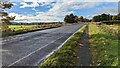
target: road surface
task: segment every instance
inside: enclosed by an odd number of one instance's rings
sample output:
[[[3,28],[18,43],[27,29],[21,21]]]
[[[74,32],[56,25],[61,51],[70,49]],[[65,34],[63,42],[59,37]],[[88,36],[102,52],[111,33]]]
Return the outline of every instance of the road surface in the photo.
[[[64,26],[57,28],[50,29],[39,31],[33,32],[17,35],[4,38],[3,37],[2,44],[2,65],[5,66],[36,66],[41,59],[50,53],[58,47],[67,39],[80,28],[86,23],[82,23],[80,24],[68,26]]]

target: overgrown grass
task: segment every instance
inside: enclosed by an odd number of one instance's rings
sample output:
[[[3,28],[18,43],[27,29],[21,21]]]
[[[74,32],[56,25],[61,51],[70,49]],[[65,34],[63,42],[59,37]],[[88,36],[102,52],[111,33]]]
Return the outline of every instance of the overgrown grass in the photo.
[[[50,56],[42,63],[41,63],[39,67],[42,68],[49,68],[47,67],[51,68],[57,66],[57,68],[60,68],[66,66],[75,66],[78,58],[77,59],[78,55],[79,52],[78,52],[80,48],[80,46],[78,45],[81,39],[82,34],[83,36],[83,31],[85,30],[86,26],[87,25],[84,26],[73,36],[58,50],[56,51]]]
[[[30,32],[34,31],[47,29],[54,28],[62,26],[62,24],[46,24],[44,25],[9,25],[8,28],[9,26],[9,31],[2,31],[2,35],[3,37],[6,36],[14,35],[23,33]]]
[[[110,34],[117,36],[119,36],[119,33],[118,32],[120,31],[119,26],[120,28],[120,24],[117,24],[111,25],[102,24],[97,26],[100,27],[102,29],[104,30],[102,31],[108,32]]]
[[[111,20],[107,21],[102,21],[102,23],[109,24],[120,24],[120,20]]]
[[[96,66],[118,66],[118,40],[119,42],[118,38],[117,33],[110,31],[112,27],[110,25],[108,29],[108,25],[104,25],[100,26],[94,24],[90,24],[89,27],[90,42],[91,46],[90,45],[92,56],[93,65]],[[114,25],[115,30],[117,30],[116,28],[118,27]],[[104,27],[106,28],[103,28]]]

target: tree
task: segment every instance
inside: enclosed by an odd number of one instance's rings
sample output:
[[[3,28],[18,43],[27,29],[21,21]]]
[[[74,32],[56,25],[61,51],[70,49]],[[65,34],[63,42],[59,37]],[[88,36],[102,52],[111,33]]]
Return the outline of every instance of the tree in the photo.
[[[64,19],[65,22],[68,23],[76,23],[78,19],[79,18],[71,13],[70,15],[66,15]]]
[[[112,19],[113,20],[117,20],[117,16],[113,16]]]
[[[92,21],[97,22],[104,21],[108,21],[113,19],[113,16],[112,15],[103,13],[104,14],[98,15],[93,17]]]
[[[86,18],[84,18],[84,22],[90,22],[90,20]]]
[[[120,20],[120,12],[117,16],[117,20]]]
[[[79,16],[75,16],[74,20],[75,18],[75,23],[78,23],[79,18],[77,17]]]
[[[69,22],[70,16],[68,15],[66,15],[64,19],[64,20],[66,23]]]
[[[2,2],[1,0],[0,4],[0,8],[3,10],[0,10],[1,21],[2,23],[1,22],[2,28],[2,32],[9,31],[8,25],[12,23],[10,22],[16,18],[14,17],[10,17],[7,12],[4,11],[4,9],[10,9],[13,5],[13,4],[6,2]]]
[[[99,14],[98,16],[94,16],[92,20],[94,22],[100,22],[101,20],[101,16]]]
[[[112,20],[120,20],[120,12],[119,14],[112,16]]]
[[[84,19],[82,15],[79,19],[80,22],[84,22]]]
[[[110,15],[108,13],[108,15],[104,13],[101,15],[101,21],[106,21],[110,20]]]
[[[89,22],[91,20],[84,18],[82,15],[79,19],[78,16],[77,16],[73,14],[69,14],[71,15],[66,15],[64,19],[64,22],[69,23],[74,23],[85,22]]]

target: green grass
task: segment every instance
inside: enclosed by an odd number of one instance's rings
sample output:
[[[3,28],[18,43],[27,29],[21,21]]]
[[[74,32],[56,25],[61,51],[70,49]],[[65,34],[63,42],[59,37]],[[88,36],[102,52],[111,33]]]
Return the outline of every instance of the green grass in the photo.
[[[97,26],[99,27],[104,30],[104,31],[109,33],[113,35],[117,35],[116,34],[118,35],[118,32],[120,29],[118,29],[120,26],[120,24],[117,24],[111,25],[102,24]]]
[[[15,31],[22,30],[32,30],[41,29],[54,27],[60,26],[60,23],[59,25],[57,24],[47,24],[49,25],[45,24],[47,25],[9,25],[9,27],[10,29]]]
[[[43,25],[8,25],[9,29],[9,31],[4,31],[2,32],[2,36],[7,36],[19,34],[23,33],[30,32],[34,31],[47,29],[54,28],[62,26],[62,24],[47,24]]]
[[[91,49],[92,57],[93,65],[98,66],[118,66],[118,41],[119,41],[117,37],[118,37],[116,33],[114,35],[112,31],[110,34],[110,30],[111,28],[109,29],[108,27],[107,29],[108,25],[104,25],[100,26],[94,24],[90,24],[89,27],[90,42],[91,46],[90,45]],[[117,29],[117,26],[113,26],[116,27]],[[102,28],[105,27],[107,28]]]
[[[66,66],[75,66],[78,59],[77,56],[78,58],[78,53],[80,52],[78,52],[80,48],[80,46],[78,45],[81,39],[82,34],[83,36],[83,31],[84,31],[86,26],[83,26],[79,31],[66,42],[60,49],[56,51],[50,56],[42,63],[41,63],[39,67],[42,68],[49,68],[47,67],[52,68],[56,66],[58,67],[56,68],[60,68]]]

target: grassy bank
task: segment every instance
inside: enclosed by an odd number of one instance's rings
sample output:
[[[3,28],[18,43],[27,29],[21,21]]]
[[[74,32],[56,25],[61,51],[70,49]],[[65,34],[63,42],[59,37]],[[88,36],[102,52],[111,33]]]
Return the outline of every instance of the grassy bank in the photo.
[[[55,28],[62,26],[62,24],[44,24],[46,25],[42,24],[44,25],[9,25],[8,28],[9,26],[9,31],[3,31],[2,34],[3,37],[6,36],[14,35],[19,34],[30,32],[37,31],[38,30],[42,30],[46,29]]]
[[[102,24],[97,26],[99,27],[104,31],[110,34],[116,36],[119,40],[120,38],[120,33],[119,35],[120,29],[120,24],[117,24],[111,25]]]
[[[82,34],[83,36],[83,31],[85,30],[86,26],[87,25],[84,26],[73,36],[58,50],[56,51],[50,56],[42,63],[41,63],[39,67],[42,68],[49,68],[47,67],[51,68],[57,66],[57,68],[60,68],[64,66],[75,66],[78,59],[78,52],[80,48],[80,46],[78,45],[81,39]]]
[[[90,45],[91,49],[92,57],[93,65],[98,66],[117,66],[118,64],[118,40],[119,42],[118,37],[118,31],[117,33],[118,28],[117,27],[119,26],[112,25],[114,26],[110,25],[112,26],[108,25],[101,25],[103,26],[99,25],[91,24],[90,23],[89,28],[90,41],[91,47]]]

